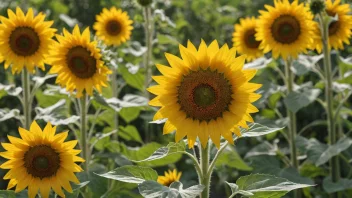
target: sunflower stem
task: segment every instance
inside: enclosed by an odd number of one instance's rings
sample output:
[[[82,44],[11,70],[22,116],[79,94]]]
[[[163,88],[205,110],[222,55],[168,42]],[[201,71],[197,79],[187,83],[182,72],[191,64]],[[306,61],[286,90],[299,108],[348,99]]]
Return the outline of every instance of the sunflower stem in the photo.
[[[333,81],[331,61],[331,56],[328,41],[329,43],[329,27],[330,21],[328,16],[324,17],[321,13],[318,15],[319,19],[320,27],[322,39],[323,47],[324,61],[325,79],[326,77],[325,84],[325,99],[327,103],[326,109],[327,113],[328,133],[329,141],[330,145],[335,144],[337,140],[334,116],[333,99],[333,94],[332,83]],[[330,175],[334,183],[338,182],[340,177],[339,173],[339,164],[338,155],[330,159],[330,164],[331,170]],[[333,193],[331,197],[338,197],[337,193]]]
[[[86,118],[87,112],[87,95],[85,91],[80,99],[80,108],[81,134],[81,144],[82,156],[84,160],[85,158],[85,163],[83,163],[84,169],[87,173],[88,175],[89,173],[89,158],[88,154],[89,150],[88,151],[87,136],[87,116]]]
[[[296,141],[295,143],[297,133],[296,116],[295,112],[290,111],[286,106],[287,115],[289,118],[289,137],[290,151],[291,165],[298,170],[299,166],[299,163],[297,158],[297,154]],[[293,92],[294,80],[294,75],[291,69],[292,62],[290,58],[288,58],[285,62],[285,71],[286,81],[287,91],[287,95]],[[297,191],[294,191],[294,197],[296,198],[300,198],[301,194],[299,190],[295,190]]]
[[[297,151],[295,142],[296,138],[297,131],[296,118],[296,114],[287,108],[287,114],[289,118],[289,134],[291,158],[291,163],[293,167],[298,168],[299,164],[297,158]],[[294,78],[294,74],[292,72],[290,68],[292,63],[291,60],[285,60],[285,74],[286,78],[287,94],[290,94],[292,91],[293,93]]]
[[[113,70],[112,77],[111,82],[112,80],[112,91],[113,97],[119,98],[118,97],[119,93],[118,89],[117,74],[117,70],[115,67]],[[116,129],[118,131],[119,123],[119,115],[117,111],[114,114],[114,120],[113,125],[114,123],[113,128]],[[113,139],[117,141],[118,141],[118,133],[117,131],[117,133],[113,134]]]
[[[201,184],[205,187],[201,195],[201,198],[209,198],[210,188],[210,182],[211,172],[208,172],[209,166],[209,146],[208,143],[204,149],[200,144],[200,159],[202,174],[201,181],[200,185]]]
[[[23,106],[24,122],[24,126],[27,131],[30,127],[31,119],[31,105],[32,107],[30,100],[30,76],[28,71],[25,67],[22,72],[22,76],[23,100]]]
[[[147,51],[144,57],[145,73],[145,81],[144,85],[145,89],[145,95],[148,99],[150,97],[149,93],[146,89],[148,88],[149,84],[151,81],[152,70],[151,69],[152,49],[153,31],[153,26],[152,19],[151,8],[150,6],[146,6],[142,9],[144,9],[144,13],[145,23],[144,27],[145,35],[145,40],[147,48]]]

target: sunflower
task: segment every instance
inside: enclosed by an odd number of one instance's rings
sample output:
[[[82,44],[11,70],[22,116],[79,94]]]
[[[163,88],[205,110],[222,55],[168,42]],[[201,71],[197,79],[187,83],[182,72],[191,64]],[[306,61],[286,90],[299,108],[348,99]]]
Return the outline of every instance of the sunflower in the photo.
[[[111,72],[104,64],[101,58],[100,50],[97,47],[96,41],[90,42],[90,33],[89,28],[86,28],[81,35],[79,27],[76,25],[71,35],[67,30],[63,30],[64,35],[55,35],[59,42],[56,42],[50,52],[51,56],[48,60],[51,63],[52,67],[49,72],[52,73],[59,73],[56,82],[67,89],[71,93],[76,89],[78,98],[82,96],[83,91],[87,92],[90,95],[92,95],[94,86],[100,94],[102,86],[106,87],[107,77]]]
[[[84,162],[84,160],[76,155],[82,151],[73,149],[77,145],[77,140],[75,140],[64,142],[68,135],[68,132],[63,132],[55,135],[56,127],[52,127],[50,123],[47,124],[43,131],[42,130],[35,121],[31,124],[29,132],[23,128],[19,128],[21,139],[16,137],[8,136],[10,143],[2,143],[3,148],[8,151],[0,152],[0,155],[8,160],[0,166],[3,169],[10,169],[4,177],[5,180],[10,179],[7,189],[10,189],[16,186],[15,193],[20,192],[28,186],[28,197],[34,198],[40,189],[41,197],[48,198],[51,187],[60,197],[65,197],[62,188],[71,193],[73,192],[69,181],[79,184],[79,181],[74,173],[83,171],[80,166],[77,165],[76,162]]]
[[[176,181],[179,181],[182,174],[182,172],[177,172],[177,171],[175,168],[173,171],[169,170],[164,172],[165,176],[158,176],[157,182],[165,186],[170,186],[170,184]]]
[[[154,120],[168,118],[164,126],[164,135],[176,130],[175,138],[176,142],[187,136],[189,148],[193,147],[198,136],[204,148],[206,147],[209,136],[219,149],[220,143],[220,136],[222,136],[231,143],[233,144],[232,132],[239,136],[241,135],[238,126],[248,128],[246,121],[254,122],[250,114],[259,110],[250,103],[259,99],[260,95],[253,92],[262,86],[258,84],[247,82],[254,77],[256,70],[242,70],[245,60],[245,56],[240,56],[236,58],[236,52],[235,48],[229,49],[226,44],[220,48],[216,40],[212,42],[208,47],[202,39],[198,51],[195,47],[189,40],[187,48],[181,45],[179,46],[182,59],[170,54],[166,53],[166,57],[171,67],[158,64],[156,66],[163,76],[154,76],[153,78],[159,85],[150,87],[147,91],[157,95],[149,104],[153,106],[159,106],[162,108],[154,115]]]
[[[284,59],[286,59],[290,56],[295,58],[302,52],[306,53],[308,48],[313,41],[312,37],[314,28],[313,15],[309,12],[309,8],[304,6],[304,4],[298,4],[297,0],[291,3],[287,0],[274,0],[274,7],[268,5],[264,5],[268,11],[260,11],[260,15],[258,25],[256,29],[256,39],[261,42],[260,47],[266,53],[272,50],[273,57],[277,59],[280,55]]]
[[[108,45],[120,45],[120,44],[125,42],[130,39],[131,34],[131,30],[133,29],[132,25],[133,21],[129,19],[127,12],[123,12],[121,9],[117,9],[113,7],[109,10],[105,8],[104,8],[102,13],[101,14],[96,16],[97,23],[96,21],[93,27],[96,31],[96,35]]]
[[[247,61],[251,61],[262,56],[263,56],[263,51],[259,48],[260,42],[255,39],[256,29],[255,31],[257,21],[258,20],[253,17],[251,18],[240,19],[240,24],[236,24],[234,27],[235,30],[233,34],[233,38],[232,40],[239,53],[246,55],[246,57]]]
[[[350,11],[350,4],[339,4],[342,2],[339,0],[335,0],[333,3],[331,0],[327,0],[326,3],[326,9],[325,7],[326,12],[329,16],[333,17],[337,16],[337,21],[333,21],[329,26],[329,48],[333,48],[337,50],[344,50],[344,43],[348,45],[351,44],[349,40],[351,36],[352,32],[351,33],[352,27],[352,16],[348,14]],[[321,54],[322,48],[322,41],[321,34],[319,26],[317,22],[315,22],[314,27],[315,29],[314,34],[315,32],[314,42],[311,48],[317,50]]]
[[[34,17],[33,10],[30,8],[25,16],[19,7],[16,8],[16,15],[12,10],[8,9],[8,17],[10,18],[1,17],[0,32],[0,53],[2,57],[0,60],[1,62],[5,61],[4,65],[6,70],[12,63],[12,73],[20,73],[24,67],[29,71],[33,73],[35,72],[35,65],[43,70],[45,69],[44,65],[48,50],[53,41],[52,39],[57,29],[50,28],[54,21],[44,21],[45,15],[41,13]]]

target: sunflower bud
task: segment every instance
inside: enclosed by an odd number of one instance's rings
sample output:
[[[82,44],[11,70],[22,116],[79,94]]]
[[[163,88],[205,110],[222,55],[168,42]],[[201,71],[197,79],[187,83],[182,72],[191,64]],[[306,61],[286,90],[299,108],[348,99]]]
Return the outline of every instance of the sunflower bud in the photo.
[[[310,8],[311,12],[315,15],[321,13],[325,8],[325,1],[323,0],[312,0],[312,2],[310,4]]]
[[[140,5],[143,6],[149,6],[152,2],[154,0],[137,0]]]

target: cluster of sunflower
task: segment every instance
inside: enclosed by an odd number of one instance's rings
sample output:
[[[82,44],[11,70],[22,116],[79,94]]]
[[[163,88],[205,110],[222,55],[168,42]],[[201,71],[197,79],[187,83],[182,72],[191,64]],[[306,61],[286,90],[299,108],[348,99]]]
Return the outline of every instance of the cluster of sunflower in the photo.
[[[302,53],[307,53],[308,50],[315,50],[320,54],[322,51],[322,41],[319,23],[313,20],[314,16],[322,7],[317,7],[300,4],[296,0],[291,3],[287,0],[280,1],[274,0],[274,6],[266,5],[267,11],[260,11],[260,18],[249,18],[241,19],[239,24],[235,25],[233,37],[233,42],[239,53],[247,55],[247,60],[251,61],[262,56],[271,51],[274,58],[278,58],[280,56],[284,59],[290,58],[295,58]],[[341,0],[325,0],[325,11],[331,17],[336,17],[335,21],[332,21],[329,26],[329,47],[338,50],[344,49],[344,44],[350,45],[349,39],[352,34],[352,18],[349,14],[350,8],[348,4],[341,4]],[[324,5],[318,0],[316,5]]]
[[[88,27],[81,33],[77,24],[74,28],[72,33],[63,28],[63,35],[55,34],[56,29],[52,28],[53,21],[45,21],[45,14],[39,13],[35,16],[31,7],[25,15],[18,6],[15,13],[10,8],[8,12],[8,18],[1,16],[0,33],[0,61],[4,62],[5,70],[11,66],[13,74],[25,72],[35,73],[37,67],[45,71],[45,63],[51,66],[49,73],[57,75],[56,83],[64,87],[72,94],[78,98],[85,94],[92,95],[95,88],[101,94],[101,88],[107,86],[108,76],[112,71],[105,66],[96,41],[91,41],[91,34]],[[84,171],[76,162],[86,161],[77,155],[82,151],[73,149],[77,144],[77,140],[64,142],[68,135],[67,131],[55,135],[57,129],[48,123],[43,131],[34,120],[29,129],[19,128],[20,138],[8,136],[10,143],[1,143],[5,150],[0,155],[9,160],[0,166],[4,169],[10,169],[3,179],[9,179],[8,190],[16,186],[15,192],[23,191],[28,185],[28,197],[34,198],[39,190],[43,198],[48,198],[51,187],[60,197],[65,197],[62,187],[67,191],[72,193],[70,182],[80,183],[74,173]],[[106,45],[119,45],[130,38],[132,27],[127,13],[114,7],[109,10],[105,9],[97,18],[94,28],[98,37],[105,41]],[[55,35],[56,40],[52,39]]]

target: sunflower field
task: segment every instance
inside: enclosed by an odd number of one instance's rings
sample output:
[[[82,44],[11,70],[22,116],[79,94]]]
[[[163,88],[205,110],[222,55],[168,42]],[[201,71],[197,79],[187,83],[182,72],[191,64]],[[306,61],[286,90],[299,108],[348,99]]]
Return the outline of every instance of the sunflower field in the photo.
[[[352,0],[0,0],[0,198],[179,198],[352,198]]]

